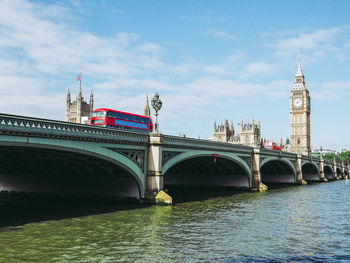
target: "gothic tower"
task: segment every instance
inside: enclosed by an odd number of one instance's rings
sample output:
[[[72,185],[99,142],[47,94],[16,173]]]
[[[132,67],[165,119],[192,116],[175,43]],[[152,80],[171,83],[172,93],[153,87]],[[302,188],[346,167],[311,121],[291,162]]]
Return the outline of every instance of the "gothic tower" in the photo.
[[[71,96],[69,88],[68,90],[66,100],[66,121],[69,121],[69,117],[71,102]]]
[[[90,94],[89,108],[89,112],[90,112],[89,116],[91,116],[93,112],[93,103],[94,101],[93,97],[92,88]]]
[[[79,92],[77,97],[76,112],[76,121],[77,123],[81,123],[82,111],[83,110],[82,103],[84,99],[83,100],[82,91],[80,87]]]
[[[144,109],[144,116],[151,117],[150,109],[149,104],[148,95],[147,93],[146,99],[146,103]]]
[[[258,146],[260,142],[261,138],[260,137],[260,119],[256,125],[255,121],[253,117],[251,125],[249,122],[249,119],[246,124],[243,124],[243,119],[241,119],[240,128],[240,144],[249,146],[254,147]]]
[[[75,100],[71,101],[71,95],[69,89],[68,91],[66,99],[66,121],[69,122],[80,123],[89,124],[91,115],[93,111],[93,102],[94,104],[93,94],[91,90],[89,103],[85,101],[84,102],[84,97],[83,97],[81,88],[80,87],[78,95]]]
[[[295,77],[294,86],[290,94],[290,114],[291,136],[291,151],[295,153],[306,155],[311,155],[310,130],[310,112],[311,114],[310,97],[309,92],[306,87],[305,82],[304,75],[301,68],[301,63],[299,58],[298,68]]]

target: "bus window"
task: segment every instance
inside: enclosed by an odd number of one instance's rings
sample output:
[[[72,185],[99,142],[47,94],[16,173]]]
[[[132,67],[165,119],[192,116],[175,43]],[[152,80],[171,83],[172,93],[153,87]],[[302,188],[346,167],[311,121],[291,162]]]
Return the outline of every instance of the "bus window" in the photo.
[[[92,115],[92,117],[102,117],[106,116],[106,112],[104,111],[96,111],[98,112],[93,112]]]

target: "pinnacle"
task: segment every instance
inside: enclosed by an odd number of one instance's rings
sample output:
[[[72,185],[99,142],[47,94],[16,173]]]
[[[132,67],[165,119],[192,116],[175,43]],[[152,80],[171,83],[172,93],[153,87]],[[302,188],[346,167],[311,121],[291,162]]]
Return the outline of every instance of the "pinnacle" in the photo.
[[[297,71],[295,75],[296,77],[299,76],[303,76],[303,74],[301,66],[301,60],[299,56],[298,68]]]

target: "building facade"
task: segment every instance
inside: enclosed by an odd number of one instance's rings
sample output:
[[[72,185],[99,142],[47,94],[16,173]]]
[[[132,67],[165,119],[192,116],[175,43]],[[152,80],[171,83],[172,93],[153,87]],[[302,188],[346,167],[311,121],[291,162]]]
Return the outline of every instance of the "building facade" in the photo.
[[[260,125],[260,121],[256,124],[253,118],[252,123],[248,123],[250,122],[248,120],[246,124],[243,124],[243,120],[241,118],[240,129],[240,140],[242,145],[246,145],[248,146],[255,147],[259,145],[260,144],[261,136]]]
[[[69,122],[80,123],[89,124],[90,122],[90,118],[92,114],[93,110],[93,101],[94,103],[93,94],[91,90],[89,103],[85,102],[82,93],[81,89],[80,87],[78,95],[74,101],[71,101],[71,95],[69,89],[68,91],[66,101],[66,121]]]
[[[311,106],[310,104],[311,100],[309,92],[306,87],[304,75],[301,68],[301,63],[299,59],[297,72],[295,75],[295,79],[293,88],[290,94],[290,122],[291,144],[291,152],[310,156],[311,152],[310,131],[310,120]]]
[[[213,141],[227,142],[229,143],[246,145],[252,147],[260,145],[260,121],[256,124],[253,118],[252,124],[248,121],[244,124],[242,119],[240,125],[240,133],[236,135],[234,129],[233,122],[229,125],[228,121],[226,120],[222,123],[218,125],[214,121],[214,126]]]

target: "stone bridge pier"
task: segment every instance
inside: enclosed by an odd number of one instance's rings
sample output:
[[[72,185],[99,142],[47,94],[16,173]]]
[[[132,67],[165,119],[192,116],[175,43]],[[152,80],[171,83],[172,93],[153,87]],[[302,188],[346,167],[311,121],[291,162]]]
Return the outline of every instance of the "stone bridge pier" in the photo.
[[[163,135],[161,134],[151,133],[149,139],[148,161],[147,178],[147,187],[145,196],[150,199],[154,198],[159,191],[163,190],[164,185],[163,185],[162,162],[162,153]]]

